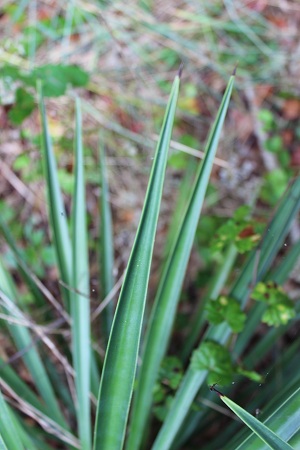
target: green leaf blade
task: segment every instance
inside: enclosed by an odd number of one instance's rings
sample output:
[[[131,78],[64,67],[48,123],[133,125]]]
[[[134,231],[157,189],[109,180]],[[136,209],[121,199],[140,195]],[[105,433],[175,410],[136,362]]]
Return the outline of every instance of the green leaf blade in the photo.
[[[166,351],[172,328],[182,285],[199,218],[217,147],[233,87],[234,75],[230,79],[215,121],[208,138],[205,157],[197,173],[195,183],[190,196],[189,202],[164,270],[157,294],[146,334],[142,365],[139,374],[137,389],[135,393],[129,438],[128,438],[127,450],[136,450],[139,446],[142,439],[143,431],[149,415],[152,401],[152,395],[154,384],[158,374],[159,366]]]
[[[16,428],[12,419],[10,410],[7,406],[2,393],[0,389],[0,435],[2,439],[3,445],[0,441],[0,448],[2,447],[4,449],[8,448],[11,450],[22,450],[23,448],[22,442],[17,429]]]
[[[62,423],[62,426],[66,426],[65,421],[62,414],[51,383],[41,357],[35,345],[33,345],[33,339],[28,329],[24,326],[20,324],[16,325],[7,322],[7,326],[12,337],[19,351],[24,352],[23,357],[24,362],[30,373],[38,391],[45,404],[45,408],[48,416],[58,423]],[[16,300],[18,296],[15,284],[6,270],[1,260],[0,261],[0,296],[4,302],[3,310],[9,315],[15,316],[24,319],[23,315],[16,304]],[[6,299],[10,302],[7,304]]]
[[[267,419],[263,422],[285,441],[290,441],[295,436],[296,436],[300,429],[300,387],[294,393],[290,395],[288,399]],[[263,450],[264,445],[260,439],[255,434],[251,434],[245,441],[240,444],[237,450],[245,450],[250,447],[254,450]]]
[[[276,434],[265,425],[258,420],[226,396],[220,396],[221,400],[245,423],[248,427],[252,429],[257,436],[268,445],[271,449],[276,450],[292,450],[291,446],[285,442]]]
[[[82,141],[82,132],[80,102],[78,98],[76,101],[76,139],[75,147],[76,159],[73,203],[73,233],[72,237],[73,267],[73,290],[71,296],[72,336],[72,344],[74,367],[76,375],[75,381],[77,396],[77,417],[79,432],[82,448],[87,450],[91,448],[90,393],[90,322],[89,283],[88,248],[87,239],[84,167]]]
[[[71,245],[66,216],[66,214],[58,179],[58,173],[53,151],[52,146],[51,138],[49,133],[43,96],[42,84],[38,83],[39,95],[39,103],[42,125],[42,131],[44,154],[44,166],[47,189],[48,196],[49,214],[53,241],[55,249],[57,261],[61,278],[64,283],[71,286],[72,276],[72,254]],[[69,306],[69,291],[63,287],[62,292],[68,308]]]
[[[109,201],[109,192],[106,171],[105,151],[101,144],[99,152],[100,159],[101,187],[101,196],[100,200],[101,214],[100,250],[101,260],[100,262],[102,271],[101,273],[102,283],[102,295],[104,299],[107,296],[113,288],[114,282],[113,270],[114,260],[113,231],[111,211]],[[104,334],[108,340],[109,335],[113,319],[113,303],[111,300],[103,312],[103,316]]]
[[[100,387],[95,430],[94,450],[116,450],[122,448],[135,375],[140,337],[153,248],[163,184],[169,146],[177,102],[180,80],[177,75],[174,81],[167,108],[149,182],[143,210],[138,230],[129,261],[116,312],[108,345]]]

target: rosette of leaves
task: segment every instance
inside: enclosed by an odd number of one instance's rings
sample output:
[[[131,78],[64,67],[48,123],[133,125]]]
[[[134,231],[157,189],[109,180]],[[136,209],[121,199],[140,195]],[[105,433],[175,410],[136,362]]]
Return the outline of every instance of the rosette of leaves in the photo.
[[[220,251],[230,243],[234,243],[241,254],[252,250],[260,239],[260,226],[253,220],[249,219],[250,207],[246,205],[239,207],[234,213],[233,217],[226,221],[218,230],[212,242],[211,246],[212,252]]]
[[[214,325],[218,325],[225,322],[231,327],[232,331],[237,333],[243,330],[246,318],[246,314],[241,310],[239,302],[233,298],[224,295],[220,295],[216,300],[210,300],[207,304],[205,308],[207,313],[207,319],[210,323]]]
[[[295,309],[293,301],[290,299],[281,286],[278,286],[276,282],[272,281],[266,282],[259,282],[256,286],[251,295],[251,298],[257,301],[263,302],[268,306],[264,313],[262,317],[262,321],[270,326],[278,326],[287,324],[289,320],[295,317]]]

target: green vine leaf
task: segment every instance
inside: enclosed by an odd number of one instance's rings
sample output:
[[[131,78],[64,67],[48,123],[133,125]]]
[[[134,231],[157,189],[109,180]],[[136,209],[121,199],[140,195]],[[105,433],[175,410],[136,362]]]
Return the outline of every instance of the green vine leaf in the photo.
[[[154,387],[153,394],[154,404],[153,408],[153,412],[155,416],[158,420],[163,421],[169,409],[169,406],[174,394],[178,387],[182,379],[183,375],[183,370],[182,363],[177,357],[173,356],[167,356],[163,361],[161,365],[159,373],[159,377]]]
[[[241,310],[240,305],[238,301],[232,298],[222,295],[215,300],[210,300],[206,306],[207,318],[210,323],[217,325],[223,322],[227,322],[231,328],[233,332],[237,333],[243,330],[246,318],[246,314]]]
[[[33,96],[23,88],[19,87],[16,91],[15,98],[15,104],[8,114],[11,121],[14,125],[20,125],[26,117],[27,117],[31,114],[35,107],[35,101]]]
[[[192,368],[195,370],[206,370],[209,372],[208,379],[208,383],[211,384],[217,383],[220,379],[222,382],[222,384],[230,383],[233,377],[235,372],[234,368],[229,351],[224,347],[218,343],[213,341],[208,341],[201,344],[200,348],[193,352],[192,359]]]
[[[248,219],[250,208],[245,205],[236,210],[232,218],[230,219],[219,228],[215,237],[212,242],[212,251],[220,251],[230,243],[234,243],[241,254],[249,251],[255,247],[260,238],[260,226],[254,221]]]
[[[183,371],[182,362],[177,357],[173,356],[167,356],[163,361],[160,368],[159,375],[159,381],[163,384],[168,386],[172,390],[176,390],[179,385],[181,381],[183,375]]]
[[[270,281],[266,283],[259,282],[256,286],[251,295],[252,299],[266,303],[268,306],[262,317],[262,321],[270,326],[278,326],[287,324],[289,320],[295,317],[295,310],[293,301],[291,300],[285,292],[282,287],[278,286],[274,281]]]
[[[237,366],[236,370],[237,374],[242,375],[255,382],[261,383],[264,381],[264,377],[258,373],[257,372],[244,369],[242,367],[238,366]]]

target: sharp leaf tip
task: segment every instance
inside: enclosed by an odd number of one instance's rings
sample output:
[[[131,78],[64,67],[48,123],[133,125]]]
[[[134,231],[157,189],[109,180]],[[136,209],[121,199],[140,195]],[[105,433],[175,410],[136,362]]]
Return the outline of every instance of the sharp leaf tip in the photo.
[[[178,77],[181,78],[183,70],[183,62],[181,62],[178,72]]]

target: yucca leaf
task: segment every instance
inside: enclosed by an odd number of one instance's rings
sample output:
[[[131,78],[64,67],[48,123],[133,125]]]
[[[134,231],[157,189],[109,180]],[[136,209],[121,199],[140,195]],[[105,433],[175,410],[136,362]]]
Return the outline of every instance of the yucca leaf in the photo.
[[[232,289],[229,295],[240,301],[243,307],[248,297],[253,279],[253,275],[257,265],[257,256],[259,256],[259,262],[256,277],[258,282],[265,275],[278,251],[281,247],[288,232],[293,219],[299,210],[300,206],[300,176],[291,185],[280,204],[271,222],[267,227],[265,233],[259,246],[259,253],[253,251],[241,272]],[[152,450],[168,450],[170,447],[183,422],[196,395],[207,375],[207,371],[194,370],[190,365],[187,370],[180,386],[172,403],[168,414],[156,439]],[[210,339],[220,343],[226,343],[231,333],[230,327],[222,324],[218,326],[211,326],[205,336],[205,339]]]
[[[209,135],[205,153],[205,157],[199,168],[182,221],[168,258],[158,289],[147,330],[142,358],[142,365],[138,377],[137,387],[134,397],[130,429],[127,446],[127,450],[135,450],[139,448],[147,419],[149,415],[152,401],[152,394],[161,361],[165,353],[169,340],[183,281],[200,215],[222,128],[226,114],[233,86],[234,75],[230,79],[214,124]]]
[[[284,441],[275,433],[269,428],[245,410],[230,399],[224,395],[220,395],[221,400],[244,422],[247,426],[253,430],[255,434],[273,450],[292,450],[292,447]]]
[[[44,166],[48,197],[49,217],[51,226],[52,238],[54,245],[59,271],[62,281],[69,286],[71,286],[72,276],[72,254],[71,245],[65,209],[59,184],[58,177],[57,168],[54,156],[50,134],[49,134],[41,83],[38,84],[39,98],[39,103],[42,125],[42,137],[44,152]],[[67,308],[69,310],[69,301],[70,291],[65,288],[61,288]]]
[[[154,242],[161,198],[169,145],[174,119],[180,81],[179,76],[175,77],[154,160],[139,226],[128,264],[113,323],[104,364],[100,387],[95,428],[94,450],[116,450],[122,448],[135,375],[148,282]]]
[[[287,442],[300,430],[300,388],[298,388],[290,397],[279,406],[277,410],[272,413],[270,417],[264,421],[264,424],[274,432],[282,439]],[[251,434],[244,442],[240,444],[237,450],[246,450],[250,448],[253,450],[264,450],[264,443],[256,436]]]
[[[300,431],[298,431],[293,437],[290,441],[289,443],[292,447],[294,449],[300,448]]]
[[[21,378],[17,374],[10,365],[1,358],[0,359],[0,373],[2,380],[4,380],[16,394],[46,415],[47,415],[47,406],[43,405],[41,401],[37,396]]]
[[[168,256],[172,248],[173,243],[177,236],[179,227],[181,223],[182,217],[186,209],[186,205],[189,198],[195,176],[196,168],[197,170],[196,162],[195,158],[190,158],[188,162],[183,179],[181,181],[178,191],[177,197],[172,216],[170,219],[169,224],[168,232],[166,237],[162,254],[163,254],[164,262],[166,262]]]
[[[102,143],[101,143],[99,151],[100,160],[101,188],[100,204],[101,208],[101,228],[100,232],[101,278],[102,282],[101,287],[102,297],[105,298],[113,288],[114,284],[113,269],[114,259],[113,234],[113,230],[111,212],[109,201],[109,193],[106,170],[106,164],[104,147]],[[112,323],[114,306],[112,300],[104,310],[102,314],[103,318],[103,334],[108,342],[108,339]]]
[[[77,399],[77,417],[79,432],[79,436],[82,447],[86,450],[91,449],[90,392],[90,357],[91,353],[90,330],[89,273],[87,235],[84,169],[82,138],[82,124],[80,104],[79,99],[76,99],[76,110],[75,169],[75,177],[73,201],[72,228],[73,279],[72,284],[73,289],[70,296],[71,302],[72,330],[72,343],[73,363],[76,375],[75,380]]]
[[[17,430],[14,425],[14,421],[13,421],[11,416],[11,412],[7,406],[0,389],[0,435],[3,442],[3,446],[0,441],[0,447],[11,450],[23,450],[22,442]]]
[[[8,449],[5,444],[1,435],[0,436],[0,450],[8,450]]]
[[[22,358],[24,361],[30,373],[38,391],[45,403],[45,408],[47,411],[47,415],[55,421],[65,426],[65,422],[48,376],[40,356],[35,346],[29,331],[26,327],[20,324],[11,324],[7,321],[7,326],[12,336],[19,351],[26,350]],[[10,301],[12,306],[17,302],[18,294],[12,279],[0,260],[0,290],[6,295]],[[14,315],[8,306],[3,308],[7,313],[9,315]],[[18,315],[18,309],[16,306],[14,313]],[[5,299],[3,299],[3,303],[5,304]]]
[[[35,427],[28,427],[28,423],[26,423],[26,417],[25,419],[18,414],[9,406],[8,408],[10,415],[10,420],[12,421],[14,429],[15,429],[18,436],[22,443],[22,449],[38,450],[41,446],[41,442],[38,443],[36,438],[32,436],[36,434]],[[43,442],[43,450],[49,450],[49,446]]]

